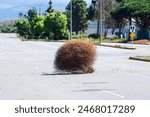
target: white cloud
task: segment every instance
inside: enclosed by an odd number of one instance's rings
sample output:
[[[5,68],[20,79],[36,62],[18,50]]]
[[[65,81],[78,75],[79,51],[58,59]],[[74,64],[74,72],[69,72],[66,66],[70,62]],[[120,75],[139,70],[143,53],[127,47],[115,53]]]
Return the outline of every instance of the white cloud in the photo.
[[[0,4],[0,9],[6,9],[14,7],[13,5],[4,4]]]

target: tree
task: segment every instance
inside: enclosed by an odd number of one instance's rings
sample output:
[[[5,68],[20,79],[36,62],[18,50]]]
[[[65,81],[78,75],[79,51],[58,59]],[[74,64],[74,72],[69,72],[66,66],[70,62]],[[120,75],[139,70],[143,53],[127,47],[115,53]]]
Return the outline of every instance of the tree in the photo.
[[[48,35],[49,39],[53,38],[53,39],[57,40],[63,38],[68,38],[66,37],[67,35],[67,19],[66,15],[63,14],[59,12],[54,12],[50,14],[46,17],[46,18],[44,22],[45,27],[45,31]]]
[[[52,0],[49,0],[49,6],[47,10],[45,11],[48,13],[52,13],[54,11],[52,5]]]
[[[116,28],[119,28],[119,31],[118,36],[121,37],[121,35],[123,32],[123,30],[128,21],[124,16],[127,16],[128,14],[129,13],[125,11],[121,8],[122,4],[122,3],[117,6],[117,7],[112,9],[111,13],[112,17],[115,21],[116,25]]]
[[[123,19],[125,18],[129,20],[130,22],[130,26],[131,24],[131,19],[135,19],[137,24],[140,28],[141,29],[141,33],[140,38],[142,37],[142,34],[143,36],[145,31],[146,33],[149,29],[150,23],[150,0],[125,0],[119,3],[121,4],[115,8],[112,12],[112,16],[117,19],[118,16]]]
[[[34,36],[34,30],[35,22],[35,18],[36,18],[38,14],[36,8],[31,8],[33,9],[29,9],[27,15],[24,17],[28,19],[30,25],[29,30],[30,39],[31,38],[35,37]]]
[[[38,14],[36,8],[31,8],[33,9],[29,9],[26,17],[29,21],[30,23],[31,21],[31,25],[33,20]]]
[[[112,8],[116,6],[117,4],[115,0],[103,0],[99,3],[98,4],[98,0],[94,1],[92,0],[91,4],[87,10],[88,10],[88,19],[94,21],[92,20],[97,20],[97,34],[101,33],[100,32],[99,29],[100,31],[99,27],[100,29],[99,24],[100,26],[100,15],[101,15],[99,11],[100,10],[102,10],[102,18],[105,31],[104,32],[104,36],[106,36],[107,32],[108,27],[109,28],[112,28],[112,33],[113,33],[116,27],[116,24],[113,18],[112,18],[110,13],[111,13]],[[99,8],[100,4],[102,4],[102,9]]]
[[[46,15],[38,15],[37,10],[34,8],[30,9],[29,8],[27,15],[24,16],[24,18],[18,19],[16,24],[17,28],[17,32],[22,36],[26,38],[35,38],[37,39],[43,37],[41,38],[58,39],[64,39],[68,38],[67,25],[67,18],[65,14],[58,12],[52,11],[54,12],[49,13]],[[52,4],[51,0],[50,0],[49,4],[51,5]],[[51,9],[53,7],[48,7]]]
[[[102,3],[102,11],[103,9],[102,14],[103,18],[104,32],[104,36],[106,36],[108,32],[108,29],[111,28],[112,30],[112,34],[113,34],[116,28],[117,23],[115,21],[112,17],[111,15],[111,11],[113,7],[117,6],[117,4],[115,0],[103,0]]]
[[[72,16],[73,25],[72,23],[73,32],[76,32],[77,35],[79,31],[85,32],[87,30],[88,26],[87,11],[86,9],[87,5],[85,1],[83,0],[72,0],[72,12],[73,16],[72,14],[73,18]],[[70,1],[66,8],[67,13],[68,23],[69,24],[70,24],[70,19],[69,21],[70,17],[70,7],[71,3]],[[69,25],[68,25],[68,28],[70,28]]]
[[[123,2],[125,0],[115,0],[118,2]]]
[[[87,19],[93,21],[97,19],[97,10],[95,5],[96,4],[92,2],[92,3],[89,7],[88,9],[87,7],[88,16],[87,14]]]
[[[18,33],[22,36],[29,35],[29,32],[30,24],[28,20],[29,19],[23,18],[18,20],[17,19],[16,25]]]
[[[41,15],[37,15],[34,19],[34,23],[35,25],[33,27],[33,32],[35,37],[38,38],[43,35],[44,29],[44,23],[45,17]]]
[[[52,14],[47,15],[44,22],[44,27],[45,25],[44,30],[45,36],[46,36],[50,39],[52,39],[52,34],[53,36],[52,31],[52,21],[51,23],[52,18],[56,17],[55,16],[55,13],[50,13]]]
[[[18,18],[19,16],[19,18],[23,18],[23,12],[19,12]]]
[[[131,1],[133,0],[127,0],[124,4],[123,10],[124,9],[128,10],[126,9],[128,9],[129,12],[131,17],[136,19],[137,22],[141,29],[142,30],[147,30],[150,25],[150,0],[137,0]]]

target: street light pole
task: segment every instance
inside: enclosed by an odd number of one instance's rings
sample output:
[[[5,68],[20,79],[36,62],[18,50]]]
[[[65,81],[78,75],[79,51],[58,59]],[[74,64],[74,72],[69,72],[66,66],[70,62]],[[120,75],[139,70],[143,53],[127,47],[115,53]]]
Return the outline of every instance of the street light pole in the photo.
[[[70,0],[70,38],[68,39],[72,40],[72,0]]]
[[[101,30],[103,30],[102,25],[103,25],[102,20],[102,0],[100,0],[100,43],[102,43],[102,35],[103,31]]]
[[[97,33],[100,34],[100,38],[99,41],[101,45],[102,42],[102,32],[103,34],[102,29],[103,29],[102,26],[103,25],[102,20],[102,0],[93,0],[93,2],[97,2],[97,6],[98,16],[98,28]]]

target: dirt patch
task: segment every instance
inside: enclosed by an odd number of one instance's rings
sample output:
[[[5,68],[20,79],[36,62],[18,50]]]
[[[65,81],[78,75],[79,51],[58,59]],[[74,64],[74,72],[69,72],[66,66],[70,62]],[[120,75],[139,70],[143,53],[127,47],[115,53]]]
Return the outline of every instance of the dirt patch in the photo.
[[[133,43],[135,44],[139,44],[150,45],[150,40],[144,39],[140,40],[134,40]],[[127,42],[130,43],[132,43],[132,41]]]

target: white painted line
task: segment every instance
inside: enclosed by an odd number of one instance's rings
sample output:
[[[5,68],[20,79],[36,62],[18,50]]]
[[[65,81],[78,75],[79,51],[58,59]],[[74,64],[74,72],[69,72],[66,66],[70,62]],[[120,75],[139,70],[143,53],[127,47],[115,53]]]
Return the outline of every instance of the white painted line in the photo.
[[[106,90],[102,90],[102,92],[110,94],[121,98],[125,98],[125,96],[120,95]],[[88,87],[95,88],[93,87],[88,85]]]
[[[109,91],[103,90],[103,92],[116,96],[123,98],[125,98],[125,96],[120,95]]]

